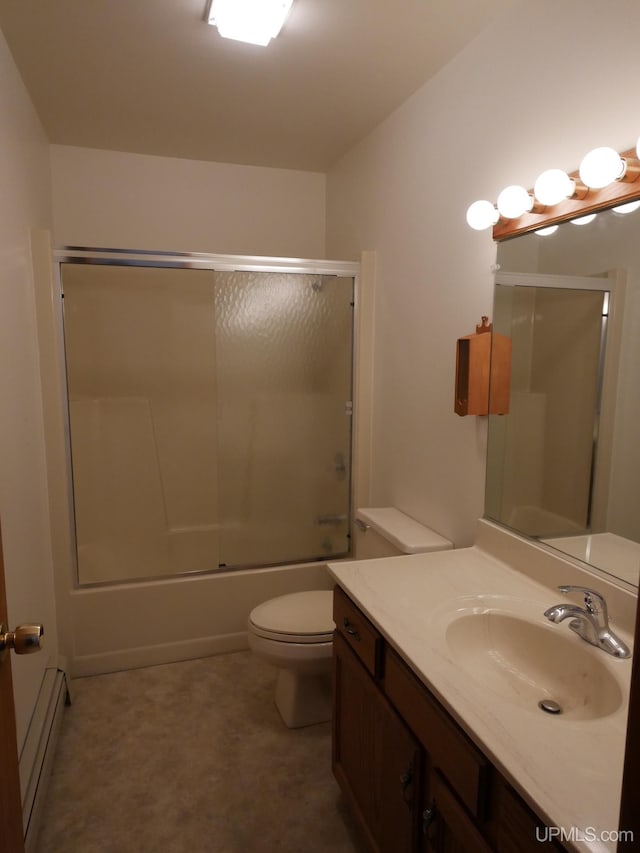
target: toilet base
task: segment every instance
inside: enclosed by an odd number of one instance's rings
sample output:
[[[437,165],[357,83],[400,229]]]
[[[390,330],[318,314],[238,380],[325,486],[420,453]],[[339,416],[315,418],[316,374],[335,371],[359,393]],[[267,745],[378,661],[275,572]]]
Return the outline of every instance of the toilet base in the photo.
[[[279,669],[275,694],[275,703],[286,726],[290,728],[297,728],[331,720],[332,705],[331,661],[327,661],[325,666],[321,666],[317,672],[308,673],[287,669]]]

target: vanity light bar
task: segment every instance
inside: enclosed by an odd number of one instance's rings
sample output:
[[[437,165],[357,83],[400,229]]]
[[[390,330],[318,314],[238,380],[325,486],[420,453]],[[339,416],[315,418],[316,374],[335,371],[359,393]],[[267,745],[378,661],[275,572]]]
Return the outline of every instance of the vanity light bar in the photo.
[[[558,169],[548,170],[540,175],[531,191],[519,186],[510,186],[501,192],[495,205],[486,200],[474,202],[467,210],[467,223],[476,230],[493,229],[493,239],[501,240],[531,231],[551,233],[550,227],[564,221],[579,218],[606,207],[620,206],[640,198],[640,138],[636,147],[619,153],[611,148],[598,148],[588,153],[583,159],[578,170],[570,174]]]

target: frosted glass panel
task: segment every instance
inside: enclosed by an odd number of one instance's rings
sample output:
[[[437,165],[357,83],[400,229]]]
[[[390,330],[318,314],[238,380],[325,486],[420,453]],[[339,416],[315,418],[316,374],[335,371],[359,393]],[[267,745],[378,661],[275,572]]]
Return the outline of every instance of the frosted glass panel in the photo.
[[[318,559],[349,553],[351,392],[353,279],[285,273],[225,273],[203,270],[65,263],[61,264],[78,571],[80,585]]]
[[[349,512],[351,421],[346,405],[351,399],[352,323],[353,279],[279,273],[217,272],[216,277],[216,350],[218,403],[220,550],[221,562],[227,565],[249,565],[295,561],[348,553]]]
[[[79,583],[93,583],[217,568],[219,560],[217,550],[217,469],[213,273],[209,271],[63,264],[65,334]]]

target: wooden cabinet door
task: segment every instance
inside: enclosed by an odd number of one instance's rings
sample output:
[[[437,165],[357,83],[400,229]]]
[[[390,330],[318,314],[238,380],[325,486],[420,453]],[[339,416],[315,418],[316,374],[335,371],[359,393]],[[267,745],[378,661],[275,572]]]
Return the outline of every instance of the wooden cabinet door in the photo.
[[[0,853],[24,853],[22,817],[15,718],[10,656],[8,651],[0,652]],[[7,613],[1,536],[0,539],[0,623],[7,623]]]
[[[419,809],[421,801],[420,781],[421,777],[422,750],[417,742],[385,699],[382,707],[383,713],[383,739],[384,747],[382,759],[381,790],[381,806],[382,816],[380,830],[380,848],[383,853],[394,853],[417,850]]]
[[[349,804],[369,849],[375,853],[412,853],[416,848],[421,752],[417,743],[342,637],[336,632],[334,643],[333,771]]]
[[[434,771],[430,776],[423,815],[423,850],[427,853],[492,853],[491,847],[483,837],[458,799],[438,772]]]

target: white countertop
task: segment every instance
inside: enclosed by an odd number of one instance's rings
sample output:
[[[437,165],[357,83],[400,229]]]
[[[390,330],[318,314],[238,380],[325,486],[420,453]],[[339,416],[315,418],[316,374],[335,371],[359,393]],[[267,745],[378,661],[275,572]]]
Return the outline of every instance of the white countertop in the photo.
[[[478,547],[450,551],[329,564],[330,573],[493,763],[550,826],[563,828],[570,835],[560,839],[568,847],[591,853],[615,852],[616,842],[601,840],[603,834],[617,831],[625,746],[631,659],[618,660],[582,640],[565,624],[553,625],[542,616],[545,609],[560,602],[563,595],[503,563]],[[448,621],[477,596],[502,611],[519,610],[519,615],[552,631],[565,632],[570,641],[586,646],[616,679],[625,697],[618,709],[599,719],[571,719],[567,716],[555,716],[507,700],[461,667],[445,638]],[[616,627],[616,632],[631,646],[630,636]]]

